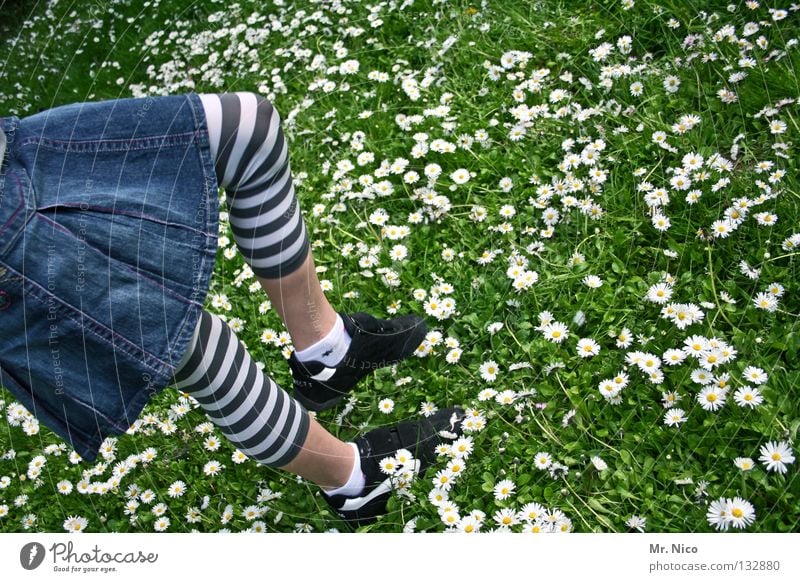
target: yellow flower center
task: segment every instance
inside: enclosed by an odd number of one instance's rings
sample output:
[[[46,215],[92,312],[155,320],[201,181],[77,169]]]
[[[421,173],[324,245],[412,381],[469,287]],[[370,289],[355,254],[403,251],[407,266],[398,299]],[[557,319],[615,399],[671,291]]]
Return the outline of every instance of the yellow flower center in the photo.
[[[776,452],[771,455],[772,460],[776,461],[780,461],[781,459],[781,455],[777,452]]]
[[[717,398],[716,394],[712,393],[711,393],[707,395],[707,401],[711,402],[715,402]]]
[[[743,515],[743,511],[739,508],[734,508],[731,512],[733,516],[737,518],[741,518]]]

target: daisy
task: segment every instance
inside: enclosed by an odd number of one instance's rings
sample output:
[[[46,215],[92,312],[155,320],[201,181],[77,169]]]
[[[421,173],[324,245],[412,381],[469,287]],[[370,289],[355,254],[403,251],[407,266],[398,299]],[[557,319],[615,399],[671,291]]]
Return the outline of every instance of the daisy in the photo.
[[[656,230],[663,232],[667,231],[671,225],[670,219],[666,216],[660,213],[655,213],[651,218],[651,222]]]
[[[616,347],[623,349],[627,348],[631,345],[633,341],[633,337],[631,331],[627,328],[623,328],[621,332],[617,335],[616,342]]]
[[[214,451],[219,448],[221,443],[220,440],[213,436],[208,436],[204,441],[204,448],[209,451]]]
[[[480,373],[482,379],[488,382],[492,382],[496,379],[498,371],[497,362],[490,360],[481,364],[479,369]]]
[[[754,466],[754,462],[751,458],[747,457],[737,457],[734,461],[734,465],[741,470],[746,472],[752,470]]]
[[[683,350],[679,349],[670,349],[664,352],[662,359],[664,363],[669,366],[673,366],[681,364],[686,358],[686,354]]]
[[[662,398],[664,408],[670,408],[676,405],[681,398],[681,396],[675,391],[670,391],[662,393]]]
[[[452,179],[455,184],[464,184],[470,179],[470,175],[469,171],[463,168],[459,168],[450,174],[450,178]]]
[[[423,402],[420,406],[420,414],[426,417],[430,417],[437,412],[438,408],[434,403],[430,402]]]
[[[440,518],[443,523],[448,526],[452,527],[457,525],[461,518],[457,511],[446,511],[440,513]]]
[[[768,471],[776,471],[783,474],[787,472],[786,464],[790,464],[794,462],[795,458],[788,443],[784,441],[778,442],[771,441],[764,445],[760,449],[761,456],[758,459],[765,464]]]
[[[557,521],[554,525],[554,531],[558,533],[567,533],[571,532],[573,528],[572,522],[569,518],[565,517]]]
[[[437,472],[432,481],[434,486],[446,491],[450,490],[453,484],[454,478],[453,474],[449,470],[444,469]]]
[[[733,499],[729,499],[726,510],[727,519],[729,524],[740,529],[750,525],[755,519],[755,509],[751,503],[739,497],[734,497]]]
[[[736,391],[734,395],[734,399],[739,406],[744,407],[754,408],[763,402],[763,397],[758,389],[748,386],[743,386]]]
[[[541,519],[546,512],[545,507],[538,503],[534,502],[531,502],[524,505],[520,510],[518,514],[520,518],[529,522],[534,522]]]
[[[71,482],[67,480],[62,480],[57,483],[57,488],[58,492],[64,495],[70,494],[73,489],[73,486]]]
[[[494,521],[499,525],[503,527],[510,527],[519,523],[516,515],[516,511],[511,508],[503,508],[496,512],[493,517]]]
[[[543,326],[542,331],[546,339],[555,343],[560,343],[568,337],[569,332],[566,326],[562,323],[554,321]]]
[[[459,532],[466,533],[475,533],[479,531],[483,523],[471,515],[463,517],[456,526]]]
[[[715,412],[724,405],[726,398],[726,392],[716,386],[706,386],[697,396],[698,401],[704,410]]]
[[[729,218],[724,220],[718,220],[713,222],[711,226],[711,230],[714,237],[719,238],[727,238],[732,230],[734,230],[735,226]]]
[[[743,373],[743,377],[748,381],[758,385],[764,384],[768,379],[768,375],[760,368],[752,366],[749,366],[744,369]]]
[[[660,369],[661,361],[659,357],[653,354],[647,353],[643,353],[641,359],[637,363],[637,365],[644,373],[649,374],[655,371]]]
[[[668,426],[678,426],[686,421],[685,411],[679,408],[670,408],[665,414],[664,419],[664,423]]]
[[[768,287],[768,292],[778,298],[784,295],[785,289],[780,283],[771,283]]]
[[[552,531],[550,524],[540,521],[536,521],[534,522],[530,522],[525,524],[522,529],[523,533],[547,533]]]
[[[698,362],[704,369],[711,370],[723,363],[723,358],[720,350],[716,349],[712,349],[705,352],[698,358]]]
[[[496,484],[494,488],[494,495],[497,500],[504,500],[511,496],[514,491],[516,486],[512,481],[508,479],[504,479]]]
[[[157,456],[157,450],[153,447],[148,447],[140,454],[140,458],[142,462],[146,464],[154,460]]]
[[[168,489],[168,495],[173,498],[176,498],[181,496],[185,493],[186,489],[186,485],[182,480],[177,480],[170,485]]]
[[[141,493],[139,497],[142,502],[146,504],[152,503],[155,499],[155,493],[151,489],[147,489]]]
[[[504,405],[508,405],[513,404],[517,396],[515,391],[508,389],[498,393],[495,397],[495,401],[500,404]]]
[[[448,499],[448,495],[447,491],[443,489],[438,487],[434,487],[428,494],[428,498],[431,503],[432,504],[437,507],[441,507]]]
[[[218,461],[212,460],[205,463],[203,470],[205,475],[210,476],[215,476],[220,472],[223,467]]]
[[[587,275],[582,281],[584,285],[590,288],[596,289],[601,287],[603,283],[602,279],[595,275]]]
[[[540,452],[535,455],[534,459],[534,463],[537,468],[542,469],[546,469],[550,466],[552,462],[552,458],[550,454],[546,452]]]
[[[454,475],[458,475],[462,474],[466,467],[465,463],[464,463],[463,459],[455,458],[457,459],[453,459],[447,464],[446,469],[450,470]]]
[[[380,470],[384,473],[388,475],[392,475],[398,467],[398,463],[396,458],[392,457],[386,457],[379,462]]]
[[[391,413],[394,409],[395,404],[393,400],[389,398],[386,398],[381,400],[378,404],[378,408],[381,413],[387,414]]]
[[[760,212],[755,215],[756,222],[762,226],[771,226],[778,222],[778,216],[769,212]]]
[[[787,131],[787,125],[784,121],[780,120],[773,120],[770,124],[770,132],[773,134],[781,134]]]
[[[583,358],[587,358],[592,357],[598,354],[600,350],[600,345],[594,340],[590,338],[583,338],[578,341],[577,348],[577,352],[579,356]]]
[[[644,530],[646,527],[646,518],[636,515],[632,515],[627,521],[626,519],[625,525],[631,530],[636,530],[644,534]]]
[[[776,298],[771,293],[765,292],[759,292],[753,299],[753,303],[757,308],[765,310],[770,312],[774,312],[777,310],[778,302]]]
[[[711,502],[706,515],[709,525],[715,526],[717,530],[727,530],[729,525],[728,518],[728,500],[721,498]]]
[[[645,298],[645,299],[654,303],[661,304],[667,303],[673,294],[673,289],[668,283],[659,283],[650,287]]]
[[[80,516],[69,516],[63,523],[63,527],[65,531],[72,533],[78,533],[84,531],[88,524],[88,519]]]
[[[408,257],[408,248],[404,245],[398,244],[393,247],[390,252],[390,257],[392,261],[401,261]]]
[[[598,386],[598,389],[603,396],[607,399],[611,399],[616,397],[621,391],[621,387],[615,383],[611,380],[602,380]]]
[[[438,456],[451,457],[452,449],[450,444],[445,443],[441,443],[436,446],[434,450]],[[469,419],[464,419],[467,420]]]
[[[170,523],[170,519],[166,516],[162,516],[157,519],[154,524],[154,531],[165,531],[169,527]]]
[[[707,370],[703,369],[695,369],[691,374],[692,381],[698,384],[705,385],[709,384],[713,381],[713,377],[711,373]]]

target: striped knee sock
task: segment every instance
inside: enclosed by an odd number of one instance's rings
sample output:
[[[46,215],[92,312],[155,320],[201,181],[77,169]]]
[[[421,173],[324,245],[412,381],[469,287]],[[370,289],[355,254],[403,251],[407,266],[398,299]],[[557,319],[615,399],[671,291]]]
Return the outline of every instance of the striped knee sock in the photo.
[[[289,155],[278,112],[267,99],[253,92],[200,94],[207,121],[211,151],[215,159],[215,170],[220,184],[228,193],[230,223],[237,246],[256,275],[263,278],[280,278],[297,269],[303,262],[309,250],[309,242],[301,211],[294,190],[289,161]]]
[[[280,467],[286,465],[298,454],[308,434],[309,418],[306,410],[258,368],[229,325],[217,316],[203,310],[190,347],[177,367],[174,377],[178,388],[192,395],[222,432],[234,445],[251,458],[265,465]]]

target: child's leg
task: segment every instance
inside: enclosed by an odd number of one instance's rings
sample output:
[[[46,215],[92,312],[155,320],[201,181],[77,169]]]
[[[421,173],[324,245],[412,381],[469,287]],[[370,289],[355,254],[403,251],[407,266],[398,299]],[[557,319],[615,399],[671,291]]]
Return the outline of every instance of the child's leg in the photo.
[[[246,261],[252,268],[286,326],[292,339],[294,349],[288,361],[292,369],[295,398],[310,410],[321,411],[336,405],[362,378],[377,369],[410,357],[423,340],[427,329],[422,317],[410,315],[383,320],[364,313],[350,314],[337,313],[325,297],[316,274],[305,225],[294,191],[289,163],[289,155],[278,112],[267,99],[253,92],[200,94],[209,132],[210,150],[214,157],[218,182],[226,189],[234,238]]]
[[[269,377],[260,370],[230,327],[216,315],[203,310],[190,347],[176,369],[175,378],[177,387],[193,396],[225,436],[240,450],[258,462],[291,471],[324,487],[339,487],[347,483],[354,468],[355,453],[352,446],[337,439],[323,428],[292,398]]]
[[[415,459],[404,460],[403,472],[417,473],[426,469],[438,456],[434,449],[446,433],[453,439],[459,434],[463,411],[457,408],[441,410],[432,417],[371,430],[350,443],[342,442],[326,431],[295,401],[258,368],[231,328],[216,315],[203,311],[190,347],[176,368],[175,377],[177,387],[192,395],[231,442],[252,459],[299,475],[323,487],[325,500],[342,518],[355,525],[369,523],[386,511],[386,504],[398,477],[386,474],[380,463],[403,449]]]
[[[219,182],[227,191],[230,221],[235,242],[270,298],[275,309],[286,325],[296,350],[300,351],[323,339],[337,324],[337,314],[325,297],[318,280],[301,211],[294,191],[287,144],[284,138],[279,114],[269,101],[254,92],[200,94],[208,124],[211,149]]]

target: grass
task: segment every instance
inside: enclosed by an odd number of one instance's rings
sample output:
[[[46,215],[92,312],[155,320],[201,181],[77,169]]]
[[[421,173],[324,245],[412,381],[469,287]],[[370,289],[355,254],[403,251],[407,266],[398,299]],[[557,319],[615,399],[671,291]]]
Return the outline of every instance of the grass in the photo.
[[[498,511],[540,502],[560,528],[578,531],[628,531],[632,515],[646,518],[647,532],[702,532],[716,529],[705,517],[711,500],[741,497],[753,505],[756,518],[746,531],[796,531],[799,483],[794,462],[785,474],[769,471],[757,458],[767,441],[795,444],[800,423],[796,358],[800,343],[796,235],[798,219],[797,141],[798,137],[797,12],[776,21],[766,7],[728,11],[726,2],[638,2],[630,10],[617,1],[500,3],[441,2],[385,3],[375,28],[366,4],[342,1],[343,15],[326,3],[154,1],[144,4],[99,0],[89,3],[62,1],[36,4],[5,51],[0,111],[20,116],[75,101],[194,91],[258,91],[272,99],[284,122],[296,187],[333,305],[347,311],[362,310],[385,316],[390,302],[401,301],[400,312],[425,313],[425,302],[414,298],[413,290],[435,291],[442,281],[452,285],[455,313],[427,320],[443,336],[426,355],[377,373],[357,388],[353,408],[319,415],[325,427],[347,440],[366,428],[418,415],[421,402],[468,405],[485,419],[485,428],[471,433],[474,449],[448,496],[462,517],[482,511],[489,530]],[[68,516],[85,516],[88,531],[152,531],[156,517],[145,502],[130,516],[124,511],[132,483],[167,505],[171,531],[265,530],[279,531],[343,529],[311,485],[253,462],[233,464],[229,442],[210,452],[194,428],[206,420],[200,408],[176,417],[177,432],[164,435],[158,424],[183,397],[170,387],[152,400],[135,434],[121,436],[96,477],[50,448],[40,477],[27,478],[29,461],[60,440],[43,426],[35,439],[14,424],[13,395],[5,395],[6,419],[0,419],[0,450],[14,450],[0,465],[9,482],[0,492],[0,530],[60,531]],[[259,341],[264,328],[282,329],[275,311],[259,312],[266,295],[234,284],[244,264],[225,221],[229,252],[221,247],[206,308],[244,325],[238,334],[281,386],[292,385],[280,348]],[[703,387],[691,376],[700,366],[690,357],[678,367],[662,364],[663,378],[648,378],[629,357],[637,351],[661,357],[692,335],[721,339],[736,350],[735,357],[710,371],[718,385],[728,389],[726,404],[716,412],[704,410],[697,398]],[[391,513],[368,530],[382,531],[443,531],[444,517],[428,499],[435,470],[412,483],[411,496],[392,498]],[[730,171],[703,164],[709,178],[692,180],[702,194],[694,205],[670,181],[688,153],[730,160]],[[136,457],[149,446],[157,450],[156,460],[140,464],[108,492],[56,494],[53,483],[107,482],[115,463]],[[663,306],[644,299],[651,286],[668,281],[675,302],[696,304],[705,317],[683,329],[660,315]],[[572,171],[582,190],[547,196],[541,186],[565,181],[567,150],[577,153],[602,140],[594,167],[580,162]],[[746,218],[728,237],[715,237],[710,229],[743,196],[755,204]],[[393,194],[364,199],[348,197],[344,177],[361,193],[360,175],[391,181]],[[668,190],[669,202],[656,206],[672,223],[664,232],[654,228],[642,184]],[[452,153],[411,154],[417,133],[459,144]],[[532,287],[518,293],[507,273],[511,256],[539,275]],[[541,107],[524,137],[512,140],[515,106]],[[678,395],[687,420],[675,428],[664,424],[664,392]],[[753,298],[774,282],[785,288],[775,312],[755,308]],[[563,344],[546,340],[540,327],[544,310],[570,330]],[[442,174],[430,188],[449,199],[431,205],[422,198],[426,165],[438,163]],[[751,410],[737,405],[733,394],[745,384],[758,387],[765,401]],[[409,237],[391,241],[371,215],[385,209],[391,225],[409,225]],[[629,379],[617,402],[603,397],[598,387],[624,370]],[[356,58],[360,68],[354,76],[310,66],[317,53],[331,66]],[[762,35],[768,47],[747,49],[714,34],[730,24],[736,39],[754,43]],[[596,340],[600,354],[584,359],[575,351],[579,338]],[[447,362],[444,338],[457,338],[462,354],[456,363]],[[758,386],[742,377],[748,365],[763,369],[769,380]],[[492,383],[482,379],[478,368],[491,359],[501,370]],[[499,500],[493,489],[504,478],[515,482],[514,495]],[[570,195],[600,209],[597,218],[563,201]],[[409,161],[402,172],[375,173],[384,159],[389,167],[398,157]],[[221,476],[207,477],[201,469],[212,458],[226,464]],[[700,122],[683,133],[672,128],[684,115],[697,115]],[[509,405],[487,397],[486,389],[514,391]],[[605,41],[616,48],[600,63],[589,53]],[[189,485],[183,497],[170,498],[165,491],[177,479]],[[526,63],[501,64],[510,50],[530,53]],[[388,253],[396,243],[408,247],[408,259],[393,262]],[[396,402],[391,416],[379,414],[376,403],[387,396]],[[379,259],[367,277],[357,261],[370,253]],[[400,286],[385,285],[378,267],[396,271]],[[542,470],[533,461],[538,453],[549,452],[555,465]],[[774,226],[760,226],[754,216],[763,211],[778,217]],[[767,118],[786,122],[786,133],[771,133]],[[459,168],[475,174],[460,185],[450,175]],[[263,510],[257,519],[245,518],[241,510],[254,504]],[[561,218],[547,230],[546,209],[557,208]],[[733,466],[739,456],[756,461],[749,472]],[[404,79],[416,79],[419,99],[404,90]],[[334,174],[344,158],[357,165],[348,174]],[[626,327],[633,343],[617,348],[616,338]],[[725,104],[717,92],[726,87],[739,100]],[[592,168],[607,171],[590,193]],[[212,302],[224,293],[232,309],[217,309]],[[602,278],[599,289],[583,284],[587,274]],[[361,152],[374,152],[375,162],[356,164]],[[746,276],[742,261],[761,272],[757,280]],[[672,75],[681,81],[675,93],[663,86]],[[370,70],[388,73],[386,83],[370,79]],[[486,250],[499,252],[488,264],[477,261]],[[630,51],[624,54],[616,42],[630,35]],[[271,18],[283,25],[259,37]],[[404,129],[398,115],[421,117]],[[409,169],[422,176],[415,184],[404,180]],[[186,522],[191,507],[199,510],[199,522]],[[641,96],[630,94],[634,81],[644,84]],[[652,139],[665,131],[668,150]],[[337,83],[329,93],[319,82],[323,78]],[[745,35],[746,23],[759,23],[757,32]],[[486,219],[475,220],[476,206],[485,209]],[[753,56],[754,67],[739,63],[742,56]],[[757,167],[765,160],[775,165],[765,173]],[[486,330],[495,321],[504,324],[495,334]],[[447,103],[443,118],[433,109]],[[786,174],[769,183],[776,169]]]

